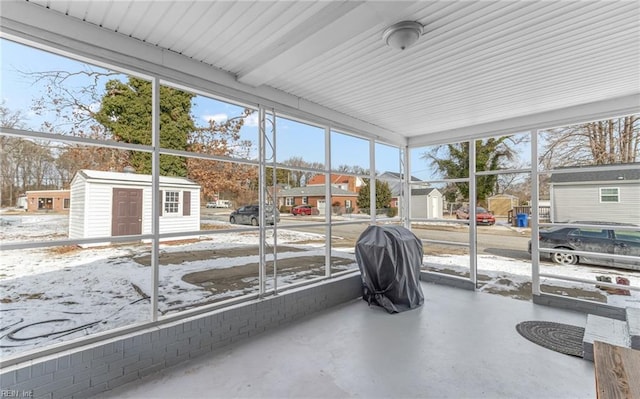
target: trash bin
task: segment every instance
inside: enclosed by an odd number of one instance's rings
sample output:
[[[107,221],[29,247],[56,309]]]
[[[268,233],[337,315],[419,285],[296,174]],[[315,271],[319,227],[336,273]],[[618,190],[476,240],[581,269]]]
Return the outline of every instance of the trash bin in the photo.
[[[517,227],[528,227],[528,214],[524,213],[518,213],[517,216]]]

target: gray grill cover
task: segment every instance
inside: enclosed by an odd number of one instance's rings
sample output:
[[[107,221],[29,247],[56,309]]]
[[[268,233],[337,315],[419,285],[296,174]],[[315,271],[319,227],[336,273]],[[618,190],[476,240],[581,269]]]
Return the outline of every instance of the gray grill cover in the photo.
[[[408,229],[398,226],[369,226],[361,235],[356,244],[356,259],[361,273],[363,284],[363,297],[369,304],[373,303],[384,308],[390,313],[402,312],[421,306],[424,302],[424,298],[420,283],[420,270],[423,259],[423,249],[421,240]]]

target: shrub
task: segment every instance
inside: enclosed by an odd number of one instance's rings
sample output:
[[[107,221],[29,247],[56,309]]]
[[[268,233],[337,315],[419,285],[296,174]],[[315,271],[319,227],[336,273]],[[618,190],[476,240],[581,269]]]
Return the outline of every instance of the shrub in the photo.
[[[398,208],[396,207],[389,207],[391,208],[387,208],[387,216],[390,217],[394,217],[398,215]]]

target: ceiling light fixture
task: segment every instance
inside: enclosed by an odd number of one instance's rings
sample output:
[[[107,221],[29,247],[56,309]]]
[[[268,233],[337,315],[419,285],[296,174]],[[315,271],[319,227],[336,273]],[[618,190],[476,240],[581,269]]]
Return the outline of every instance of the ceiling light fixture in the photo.
[[[383,35],[383,39],[386,44],[394,49],[405,50],[415,43],[423,33],[423,25],[417,22],[411,21],[402,21],[391,26],[384,31]]]

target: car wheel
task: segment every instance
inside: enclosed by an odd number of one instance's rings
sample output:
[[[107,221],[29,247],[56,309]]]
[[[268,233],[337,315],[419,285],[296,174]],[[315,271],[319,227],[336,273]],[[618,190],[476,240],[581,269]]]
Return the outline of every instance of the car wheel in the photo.
[[[236,222],[235,217],[231,216],[230,218],[230,222],[231,224],[235,224]]]
[[[565,265],[574,265],[578,263],[578,256],[570,253],[552,253],[551,256],[553,262],[558,264]],[[569,249],[567,248],[560,248],[563,249]]]
[[[254,226],[258,226],[258,220],[256,218],[252,218],[251,221],[251,225]]]

